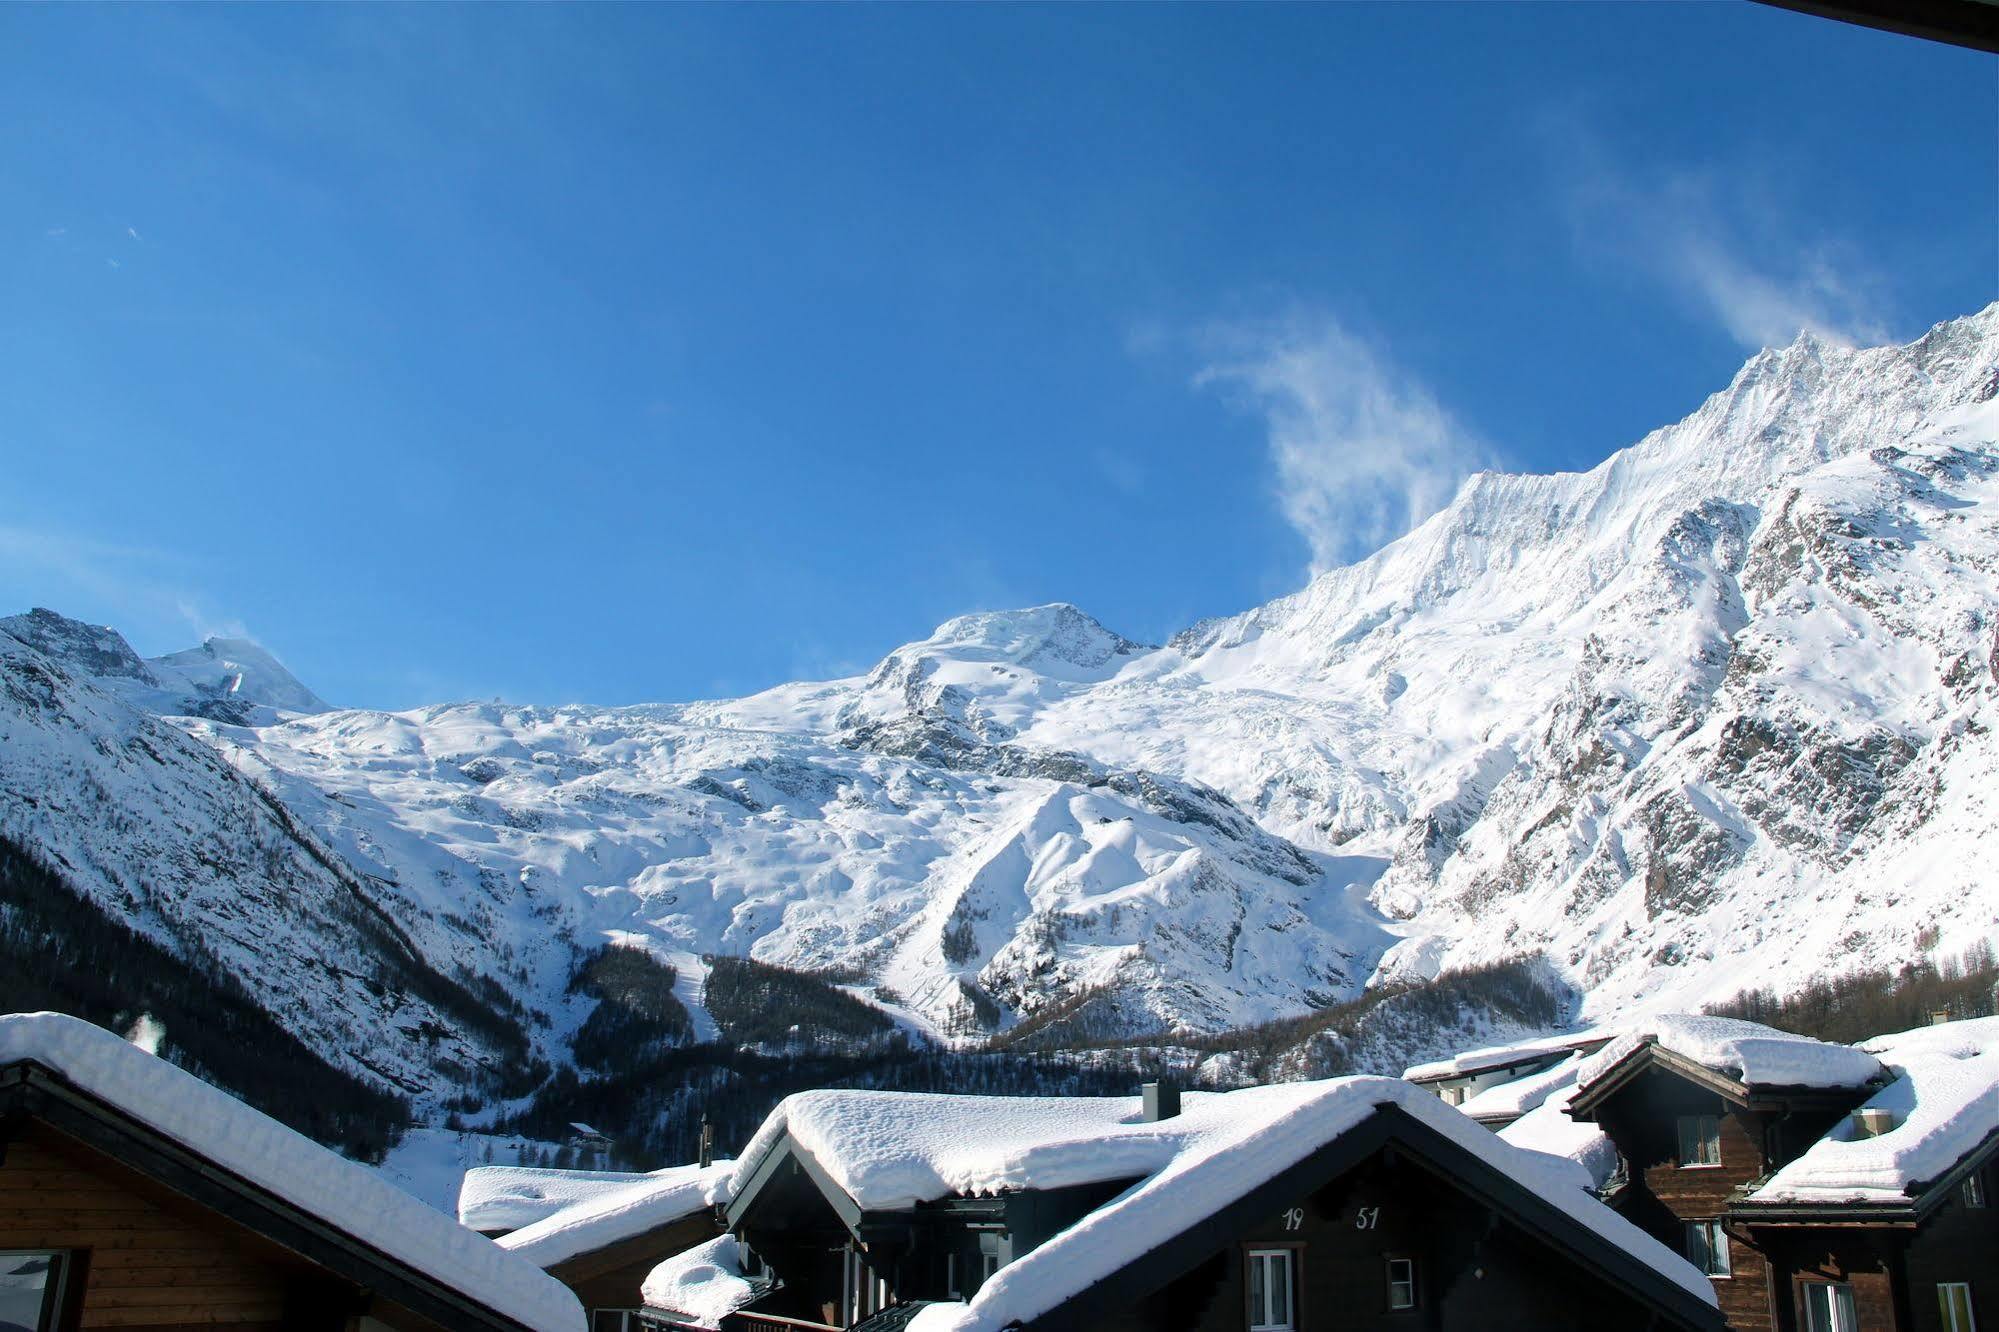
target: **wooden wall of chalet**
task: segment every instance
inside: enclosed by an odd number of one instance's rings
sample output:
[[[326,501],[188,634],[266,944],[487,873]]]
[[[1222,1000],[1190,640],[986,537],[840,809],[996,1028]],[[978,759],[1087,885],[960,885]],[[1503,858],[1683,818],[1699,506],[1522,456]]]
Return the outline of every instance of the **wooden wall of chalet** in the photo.
[[[1248,1229],[1241,1237],[1119,1317],[1092,1320],[1103,1332],[1242,1332],[1248,1323],[1247,1253],[1250,1249],[1296,1246],[1297,1327],[1303,1332],[1362,1330],[1471,1329],[1522,1332],[1646,1327],[1649,1314],[1635,1302],[1552,1249],[1505,1223],[1428,1171],[1406,1159],[1372,1161]],[[1391,1256],[1415,1259],[1419,1306],[1413,1311],[1390,1311],[1386,1263]]]
[[[1796,1332],[1802,1323],[1796,1295],[1800,1281],[1827,1280],[1847,1282],[1853,1286],[1859,1332],[1941,1332],[1943,1326],[1937,1292],[1939,1283],[1963,1282],[1970,1286],[1976,1327],[1999,1327],[1999,1209],[1965,1207],[1961,1192],[1956,1191],[1915,1230],[1898,1227],[1757,1227],[1755,1234],[1770,1255],[1779,1304],[1777,1322],[1778,1332]]]
[[[221,1228],[201,1224],[171,1206],[171,1200],[118,1166],[51,1133],[34,1129],[9,1143],[0,1173],[0,1249],[84,1250],[87,1254],[81,1327],[135,1329],[212,1324],[249,1328],[282,1328],[287,1310],[288,1275],[279,1264]]]
[[[1800,1282],[1833,1281],[1852,1285],[1859,1332],[1900,1332],[1908,1326],[1906,1309],[1898,1314],[1893,1269],[1898,1267],[1906,1236],[1883,1228],[1757,1228],[1756,1235],[1770,1256],[1776,1326],[1780,1332],[1795,1332],[1802,1325],[1797,1293]]]
[[[0,1249],[58,1249],[81,1254],[84,1279],[79,1328],[148,1332],[219,1326],[235,1332],[287,1329],[293,1332],[340,1332],[363,1305],[361,1292],[222,1216],[193,1204],[91,1148],[30,1120],[8,1143],[0,1167]],[[395,1307],[375,1307],[372,1316],[404,1332],[441,1332],[435,1324]]]
[[[1763,1119],[1682,1078],[1655,1069],[1649,1070],[1599,1108],[1598,1122],[1623,1149],[1633,1184],[1617,1207],[1624,1216],[1676,1252],[1685,1252],[1685,1221],[1723,1217],[1734,1192],[1766,1171]],[[1744,1231],[1730,1232],[1731,1276],[1713,1282],[1723,1312],[1735,1332],[1774,1332],[1777,1326],[1769,1264]],[[1677,1125],[1681,1115],[1715,1115],[1719,1121],[1720,1166],[1680,1167]]]
[[[1904,1271],[1913,1332],[1931,1332],[1943,1326],[1935,1287],[1942,1282],[1965,1282],[1970,1285],[1976,1327],[1988,1329],[1999,1328],[1999,1201],[1994,1192],[1999,1186],[1999,1167],[1987,1162],[1981,1173],[1985,1207],[1967,1208],[1959,1191],[1930,1216],[1910,1240]]]

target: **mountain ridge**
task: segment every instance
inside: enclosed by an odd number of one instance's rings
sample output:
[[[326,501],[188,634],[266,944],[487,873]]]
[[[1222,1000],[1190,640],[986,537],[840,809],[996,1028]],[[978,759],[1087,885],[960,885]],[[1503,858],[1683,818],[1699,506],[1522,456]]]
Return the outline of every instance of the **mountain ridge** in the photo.
[[[144,662],[91,628],[0,620],[15,682],[50,664],[77,677],[64,696],[79,734],[164,724],[267,795],[402,928],[427,969],[520,1004],[528,1041],[555,1060],[588,1008],[565,990],[565,951],[616,938],[683,960],[718,952],[837,972],[918,1032],[970,1041],[1084,996],[1103,996],[1128,1031],[1207,1031],[1279,1020],[1379,985],[1522,956],[1541,958],[1591,1020],[1970,945],[1999,927],[1999,907],[1971,857],[1999,813],[1982,795],[1999,762],[1999,303],[1902,346],[1847,350],[1810,337],[1757,355],[1692,413],[1579,473],[1474,475],[1444,509],[1367,559],[1321,574],[1296,593],[1145,646],[1065,603],[956,617],[859,676],[784,685],[740,699],[618,708],[449,703],[392,713],[330,709],[253,645],[227,643]],[[0,713],[0,742],[31,749],[43,732]],[[30,808],[26,784],[0,780],[0,813]],[[473,1061],[485,1038],[440,1014]]]

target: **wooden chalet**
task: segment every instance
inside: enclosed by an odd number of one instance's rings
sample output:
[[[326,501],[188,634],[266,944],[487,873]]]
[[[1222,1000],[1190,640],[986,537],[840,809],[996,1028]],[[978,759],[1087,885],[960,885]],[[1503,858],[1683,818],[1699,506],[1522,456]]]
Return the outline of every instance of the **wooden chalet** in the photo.
[[[1072,1332],[1177,1328],[1233,1332],[1306,1332],[1311,1329],[1720,1328],[1710,1291],[1688,1264],[1599,1205],[1564,1164],[1510,1148],[1430,1096],[1394,1079],[1351,1078],[1177,1098],[1166,1088],[1137,1099],[954,1097],[875,1092],[814,1092],[788,1099],[749,1146],[725,1215],[730,1234],[661,1266],[647,1281],[644,1325],[655,1332],[788,1332],[804,1329]]]
[[[578,1202],[497,1239],[502,1248],[539,1266],[572,1290],[587,1311],[590,1332],[639,1332],[643,1281],[656,1266],[723,1233],[717,1206],[727,1198],[733,1160],[664,1169]]]
[[[582,1332],[583,1312],[563,1286],[384,1181],[111,1033],[59,1014],[0,1016],[0,1328],[49,1332],[112,1327],[134,1332],[201,1327],[343,1331]]]
[[[1605,1195],[1624,1217],[1662,1242],[1679,1246],[1709,1276],[1730,1326],[1743,1332],[1964,1332],[1999,1326],[1999,1214],[1988,1205],[1999,1148],[1999,1020],[1954,1024],[1855,1047],[1829,1046],[1745,1023],[1668,1016],[1608,1048],[1583,1070],[1567,1113],[1600,1126],[1620,1155],[1620,1167]],[[1950,1047],[1950,1054],[1918,1057],[1924,1045]]]

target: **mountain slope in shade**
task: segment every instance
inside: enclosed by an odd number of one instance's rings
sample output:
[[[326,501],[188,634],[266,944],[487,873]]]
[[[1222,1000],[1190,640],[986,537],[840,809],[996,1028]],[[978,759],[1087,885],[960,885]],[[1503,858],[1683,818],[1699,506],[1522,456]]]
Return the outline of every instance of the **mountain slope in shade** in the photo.
[[[565,947],[623,937],[680,957],[715,951],[846,972],[919,1028],[969,1036],[1099,990],[1132,1027],[1214,1028],[1294,1013],[1383,979],[1520,954],[1543,954],[1594,1018],[1968,945],[1999,925],[1999,902],[1977,855],[1993,838],[1999,692],[1999,305],[1898,347],[1849,351],[1810,338],[1758,356],[1699,410],[1581,474],[1473,477],[1446,509],[1379,553],[1260,608],[1145,647],[1065,605],[963,616],[854,679],[788,685],[745,699],[633,708],[449,705],[393,714],[319,710],[226,644],[208,683],[234,671],[265,713],[158,706],[164,669],[92,630],[43,627],[42,651],[89,685],[55,708],[80,735],[162,725],[97,702],[184,713],[172,733],[271,795],[337,864],[374,890],[423,955],[548,1011],[551,1052],[578,1017],[562,988]],[[74,810],[43,831],[81,858],[97,834]]]
[[[0,835],[28,850],[63,882],[197,970],[219,970],[235,978],[257,1003],[336,1066],[428,1106],[457,1088],[486,1088],[506,1080],[527,1048],[503,994],[475,995],[464,982],[478,978],[452,955],[452,941],[490,966],[505,940],[455,932],[437,908],[358,875],[270,791],[237,771],[216,747],[117,698],[43,648],[84,643],[88,664],[128,671],[136,659],[82,626],[53,626],[44,615],[39,647],[0,631]]]

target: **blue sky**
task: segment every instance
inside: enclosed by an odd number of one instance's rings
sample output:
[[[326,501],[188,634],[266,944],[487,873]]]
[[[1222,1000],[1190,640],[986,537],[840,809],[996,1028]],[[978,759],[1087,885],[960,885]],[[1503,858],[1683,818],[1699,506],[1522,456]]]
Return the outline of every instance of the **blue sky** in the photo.
[[[247,631],[334,702],[395,707],[469,696],[616,702],[713,696],[858,669],[956,612],[1062,599],[1141,639],[1260,602],[1396,534],[1476,467],[1579,468],[1698,405],[1756,347],[1810,326],[1857,342],[1908,338],[1999,293],[1999,66],[1991,57],[1738,3],[1499,6],[0,7],[0,608],[43,604],[120,627],[147,653]]]

